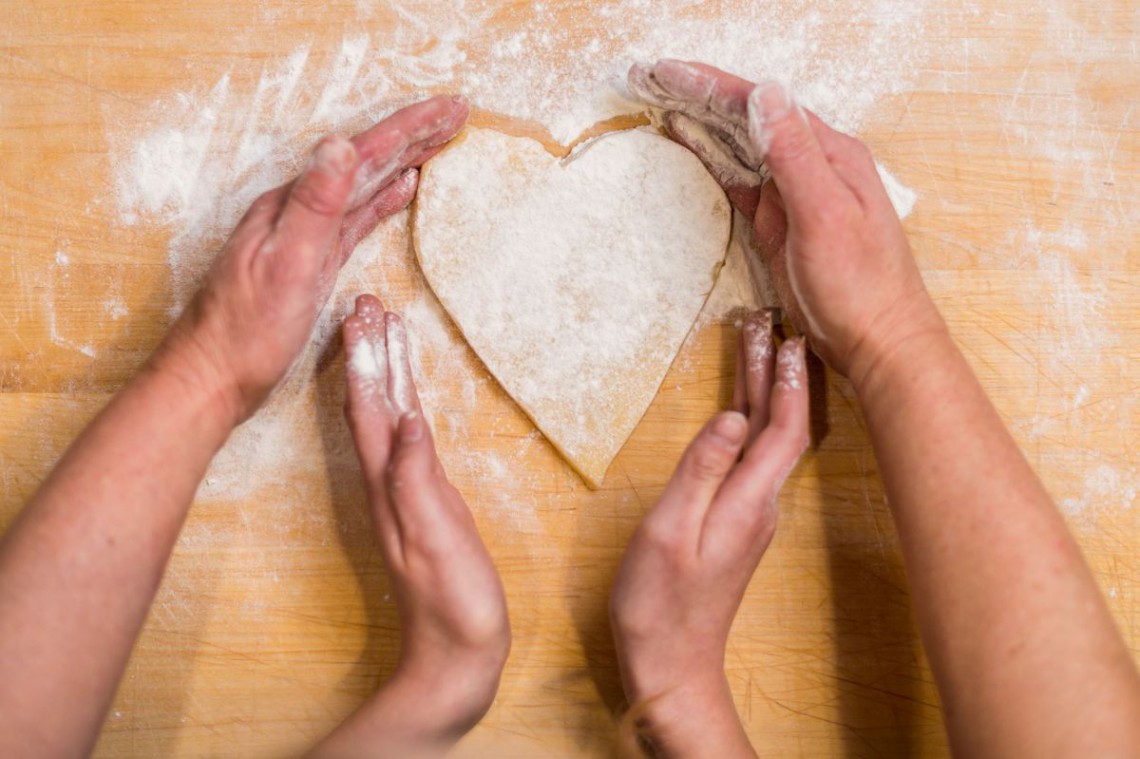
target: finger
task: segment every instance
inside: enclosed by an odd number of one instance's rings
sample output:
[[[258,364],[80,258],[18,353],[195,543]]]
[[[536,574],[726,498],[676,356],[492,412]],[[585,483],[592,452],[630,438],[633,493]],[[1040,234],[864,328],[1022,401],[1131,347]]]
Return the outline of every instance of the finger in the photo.
[[[761,190],[758,204],[754,216],[754,230],[759,251],[765,259],[784,245],[787,233],[787,218],[784,204],[778,188],[775,182],[769,181],[764,184]]]
[[[370,483],[379,482],[387,468],[393,424],[393,413],[387,397],[388,365],[382,306],[374,296],[362,296],[357,301],[356,313],[346,319],[343,328],[346,356],[346,413],[366,480]]]
[[[726,193],[734,206],[749,219],[754,216],[765,174],[751,169],[743,164],[724,140],[711,132],[705,125],[678,111],[669,111],[664,114],[663,123],[669,136],[695,154]]]
[[[631,68],[627,77],[630,90],[636,97],[649,104],[667,110],[679,111],[694,119],[718,130],[726,135],[726,143],[745,165],[755,170],[760,168],[763,156],[753,146],[747,131],[747,96],[753,85],[745,80],[706,65],[663,58],[652,65],[636,65]]]
[[[467,119],[469,109],[466,99],[459,97],[437,96],[400,110],[353,138],[361,159],[361,167],[350,203],[350,207],[359,207],[408,168],[420,166],[458,133]]]
[[[748,93],[752,88],[752,83],[709,66],[665,58],[652,65],[638,64],[630,67],[627,78],[630,93],[652,106],[682,113],[723,133],[725,143],[745,166],[757,171],[765,158],[752,145],[748,135]]]
[[[793,224],[809,225],[827,217],[833,205],[847,198],[849,194],[832,169],[803,111],[794,103],[786,90],[777,82],[767,82],[757,86],[748,97],[748,129],[752,141],[763,156],[785,202],[789,218]]]
[[[446,545],[455,526],[454,511],[445,504],[447,499],[440,487],[434,443],[428,426],[422,415],[416,412],[409,412],[400,417],[394,439],[394,445],[387,476],[389,499],[400,525],[404,549],[414,546]]]
[[[841,180],[865,207],[885,196],[885,191],[881,191],[882,181],[872,153],[868,147],[859,139],[833,129],[812,112],[805,110],[805,114],[829,162]]]
[[[415,386],[410,363],[406,327],[397,314],[389,312],[385,314],[385,325],[388,353],[389,372],[388,377],[388,398],[395,412],[402,417],[411,413],[422,414],[422,410]]]
[[[774,182],[767,182],[762,189],[760,204],[757,209],[754,225],[757,253],[766,268],[769,282],[787,318],[801,333],[805,333],[806,326],[789,277],[786,242],[788,229],[788,223],[779,189]]]
[[[748,416],[748,407],[745,371],[746,362],[743,339],[743,331],[736,336],[735,345],[735,361],[733,394],[730,409],[738,413]]]
[[[763,550],[775,528],[776,497],[784,481],[808,443],[808,384],[806,379],[805,346],[803,337],[785,341],[776,357],[776,377],[771,391],[769,424],[746,451],[744,457],[725,482],[710,509],[702,545],[732,545],[742,540]]]
[[[379,544],[386,560],[401,561],[400,527],[388,499],[385,476],[388,467],[392,433],[390,414],[384,390],[384,369],[378,364],[377,357],[384,361],[382,318],[383,308],[374,296],[361,296],[357,301],[356,313],[345,320],[343,330],[347,360],[346,372],[347,390],[346,414],[365,481],[371,513]],[[376,314],[381,317],[378,330]]]
[[[873,160],[870,152],[866,145],[856,138],[836,130],[826,123],[810,110],[803,109],[804,114],[811,128],[830,163],[847,163],[853,166],[860,165],[869,175],[874,169]]]
[[[387,186],[380,190],[361,206],[348,212],[342,225],[340,235],[340,249],[341,267],[345,264],[358,244],[375,230],[380,221],[406,208],[413,201],[418,186],[419,172],[415,169],[407,169]]]
[[[758,310],[749,315],[745,320],[742,330],[742,343],[744,351],[743,376],[745,380],[745,392],[748,411],[749,432],[748,442],[755,441],[769,423],[769,404],[775,368],[775,354],[772,330],[772,313],[767,310]]]
[[[334,135],[322,140],[303,172],[292,184],[265,250],[274,251],[288,247],[291,254],[299,257],[297,270],[306,274],[322,271],[338,237],[349,195],[352,190],[357,163],[357,154],[351,142]]]
[[[651,516],[656,521],[669,523],[679,529],[693,532],[694,536],[699,533],[698,526],[703,519],[710,503],[737,460],[747,435],[747,422],[743,415],[733,410],[715,415],[697,435],[687,448]]]
[[[235,239],[249,235],[264,239],[272,230],[274,224],[279,216],[291,188],[291,184],[287,184],[264,193],[254,200],[250,207],[239,221],[232,236]]]
[[[715,114],[722,114],[735,128],[723,132],[724,138],[733,151],[745,164],[758,170],[763,170],[762,162],[763,158],[754,148],[747,132],[747,97],[755,86],[755,83],[712,66],[698,62],[688,62],[688,67],[712,79],[709,107]]]

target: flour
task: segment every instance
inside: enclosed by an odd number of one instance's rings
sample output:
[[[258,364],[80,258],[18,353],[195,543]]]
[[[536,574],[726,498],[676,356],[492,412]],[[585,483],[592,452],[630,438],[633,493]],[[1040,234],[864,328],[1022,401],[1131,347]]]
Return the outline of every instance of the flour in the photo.
[[[234,71],[138,110],[134,103],[109,103],[106,112],[120,221],[170,230],[167,258],[171,274],[170,316],[182,310],[229,231],[258,194],[292,177],[321,133],[357,131],[428,90],[467,93],[476,108],[535,124],[566,145],[597,121],[643,108],[626,97],[624,78],[630,62],[666,55],[710,61],[755,79],[776,78],[789,82],[803,101],[842,129],[856,131],[884,99],[907,90],[924,60],[938,53],[925,42],[929,1],[888,8],[875,0],[857,0],[845,8],[850,24],[830,26],[820,15],[774,4],[738,2],[714,20],[691,2],[632,0],[566,6],[552,3],[514,4],[508,20],[486,3],[437,0],[380,3],[359,0],[354,28],[330,49],[306,42],[267,61],[248,86],[246,72]],[[492,382],[418,276],[412,259],[392,253],[406,248],[406,216],[400,215],[359,248],[315,330],[314,342],[289,381],[255,419],[241,428],[214,465],[201,497],[236,498],[262,482],[279,482],[281,472],[310,470],[321,465],[289,431],[312,416],[312,375],[356,292],[374,290],[403,315],[409,334],[409,354],[426,416],[445,433],[438,439],[448,468],[462,468],[464,438],[480,389]],[[756,294],[744,252],[746,230],[738,223],[726,265],[703,319],[720,319],[744,307],[773,302],[771,292]],[[53,328],[52,337],[61,345],[94,357],[95,345],[73,342]],[[106,307],[110,318],[125,316],[126,305]]]
[[[567,144],[589,126],[616,113],[636,113],[642,107],[627,97],[624,76],[631,63],[667,57],[708,62],[753,80],[776,79],[789,83],[805,104],[845,131],[855,130],[877,101],[905,89],[923,55],[925,2],[889,7],[863,0],[845,4],[848,23],[832,28],[823,16],[796,6],[773,3],[735,3],[712,15],[702,4],[640,0],[576,4],[571,11],[556,2],[514,6],[517,30],[498,36],[490,46],[489,61],[472,54],[473,65],[456,72],[460,85],[478,107],[543,124],[557,141]],[[488,23],[479,29],[489,37],[497,31]]]
[[[410,362],[406,329],[398,317],[389,316],[386,320],[387,342],[390,361],[390,400],[397,414],[405,415],[413,412],[415,408],[410,370]]]
[[[366,382],[378,383],[386,380],[386,374],[381,367],[381,359],[371,342],[363,339],[354,345],[348,358],[349,363],[348,368],[355,376]]]
[[[899,218],[905,220],[913,211],[918,197],[916,192],[902,183],[877,160],[875,166],[891,204]]]
[[[799,390],[802,386],[802,369],[805,356],[806,346],[802,338],[798,338],[791,346],[780,351],[777,357],[777,384],[792,390]]]
[[[1096,466],[1085,476],[1083,491],[1079,496],[1062,498],[1060,502],[1061,509],[1072,518],[1094,519],[1099,512],[1133,508],[1136,501],[1140,482],[1136,469],[1131,468],[1123,471],[1103,463]]]

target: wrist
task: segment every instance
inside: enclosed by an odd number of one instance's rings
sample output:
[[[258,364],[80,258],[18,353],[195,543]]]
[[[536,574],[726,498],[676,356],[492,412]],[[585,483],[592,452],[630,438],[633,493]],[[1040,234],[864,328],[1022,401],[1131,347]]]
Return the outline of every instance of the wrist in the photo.
[[[880,394],[898,378],[917,366],[923,366],[929,356],[953,345],[947,326],[929,297],[923,297],[907,308],[897,309],[889,321],[878,325],[878,329],[868,335],[853,352],[847,375],[858,397],[864,404]]]
[[[311,755],[333,759],[340,757],[432,757],[442,755],[476,724],[491,706],[497,689],[500,670],[482,672],[463,667],[453,667],[438,678],[401,666],[394,675],[316,748]]]
[[[722,672],[703,680],[691,680],[665,691],[642,696],[633,701],[626,716],[627,729],[633,731],[640,740],[653,748],[655,756],[696,758],[705,757],[732,759],[739,757],[754,758],[755,754],[737,712],[727,681]]]
[[[176,324],[148,360],[141,372],[160,377],[177,387],[178,396],[196,407],[208,422],[224,430],[227,435],[246,418],[240,390],[234,381],[220,372],[203,344],[181,324]]]
[[[454,742],[474,727],[491,708],[497,693],[506,657],[502,659],[475,659],[466,662],[451,658],[445,667],[418,667],[401,665],[384,687],[432,705],[419,724],[424,732],[447,742]]]

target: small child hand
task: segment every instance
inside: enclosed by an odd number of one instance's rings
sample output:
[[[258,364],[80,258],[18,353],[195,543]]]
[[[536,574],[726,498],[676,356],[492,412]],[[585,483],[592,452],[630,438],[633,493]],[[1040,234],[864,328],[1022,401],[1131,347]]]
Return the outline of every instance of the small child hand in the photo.
[[[803,339],[785,341],[777,355],[773,349],[770,315],[757,311],[746,320],[740,340],[734,410],[716,415],[690,444],[660,500],[638,528],[626,552],[611,599],[611,615],[624,687],[643,735],[662,756],[752,756],[751,749],[738,721],[724,674],[724,657],[729,631],[748,584],[775,531],[778,491],[808,442],[808,396]]]
[[[344,325],[348,394],[346,413],[363,471],[376,536],[393,588],[401,623],[401,651],[396,671],[380,691],[317,749],[320,756],[427,756],[441,753],[478,722],[491,705],[510,646],[509,624],[503,587],[463,498],[446,477],[421,408],[410,369],[405,326],[397,315],[386,311],[375,296],[362,295]]]

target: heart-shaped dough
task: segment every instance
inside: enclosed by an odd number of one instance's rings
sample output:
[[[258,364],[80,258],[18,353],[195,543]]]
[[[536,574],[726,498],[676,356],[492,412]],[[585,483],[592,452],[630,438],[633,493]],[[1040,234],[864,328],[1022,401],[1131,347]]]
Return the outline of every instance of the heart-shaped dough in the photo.
[[[469,129],[454,144],[423,167],[416,202],[414,240],[420,265],[431,287],[486,367],[591,487],[595,487],[647,409],[714,284],[725,255],[730,231],[730,207],[724,194],[698,160],[684,148],[656,134],[640,130],[611,133],[585,144],[561,162],[547,153],[537,141],[482,129]]]

